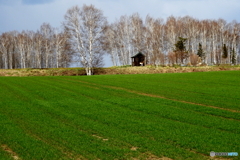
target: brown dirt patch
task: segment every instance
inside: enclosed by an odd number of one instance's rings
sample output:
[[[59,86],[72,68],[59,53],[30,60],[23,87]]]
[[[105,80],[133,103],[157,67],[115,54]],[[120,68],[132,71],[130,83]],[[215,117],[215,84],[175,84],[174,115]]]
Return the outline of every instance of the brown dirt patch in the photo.
[[[137,147],[133,147],[135,146],[131,147],[131,149],[129,150],[135,151],[139,148]]]
[[[10,148],[6,145],[4,144],[5,145],[1,145],[2,149],[11,155],[11,157],[15,160],[21,160],[17,154]]]
[[[92,136],[104,141],[108,141],[109,139],[104,138],[96,135],[92,135]]]

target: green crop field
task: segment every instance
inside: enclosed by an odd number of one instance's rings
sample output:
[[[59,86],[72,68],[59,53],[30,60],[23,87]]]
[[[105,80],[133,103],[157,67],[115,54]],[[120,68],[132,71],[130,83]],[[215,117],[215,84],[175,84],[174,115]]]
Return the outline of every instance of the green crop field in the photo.
[[[158,74],[122,75],[79,76],[73,77],[0,77],[0,159],[42,160],[75,159],[101,159],[105,160],[118,159],[137,159],[184,160],[188,159],[197,160],[210,159],[210,151],[221,152],[240,152],[240,71],[222,71],[220,72],[176,73]],[[236,157],[219,157],[227,159],[240,159]]]

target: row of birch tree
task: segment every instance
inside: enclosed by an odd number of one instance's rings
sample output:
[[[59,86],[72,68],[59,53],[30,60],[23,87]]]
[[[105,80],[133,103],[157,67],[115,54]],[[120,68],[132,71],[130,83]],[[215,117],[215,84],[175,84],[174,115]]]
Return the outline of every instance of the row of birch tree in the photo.
[[[37,32],[31,31],[23,31],[20,33],[16,31],[8,32],[4,33],[0,35],[0,68],[6,69],[23,68],[51,68],[68,67],[72,60],[73,51],[69,42],[68,41],[68,37],[66,33],[50,26],[50,24],[44,23]]]
[[[160,18],[156,19],[148,15],[144,20],[137,13],[130,16],[122,16],[114,23],[110,24],[106,33],[107,44],[106,48],[112,59],[113,65],[127,65],[131,64],[131,56],[140,52],[144,53],[147,58],[148,64],[159,65],[196,63],[196,61],[210,65],[223,64],[234,64],[239,63],[240,39],[240,24],[235,21],[228,23],[224,19],[212,20],[201,20],[195,19],[189,16],[181,17],[177,17],[171,16],[166,19],[166,21]],[[176,45],[182,38],[186,39],[184,44],[186,48],[184,57],[177,56]],[[200,50],[203,54],[197,54]]]
[[[106,18],[101,10],[96,8],[92,5],[83,5],[82,7],[74,6],[67,11],[64,17],[61,30],[52,27],[48,24],[44,23],[37,32],[32,31],[12,32],[2,33],[0,36],[0,68],[10,69],[15,68],[49,68],[68,67],[73,62],[79,62],[86,70],[87,75],[93,75],[93,67],[103,67],[103,54],[110,54],[113,66],[127,65],[131,65],[131,57],[139,52],[146,54],[147,64],[152,65],[176,65],[174,64],[191,65],[203,64],[207,65],[228,64],[240,64],[240,23],[233,21],[229,23],[223,19],[213,20],[199,20],[189,16],[181,17],[170,16],[165,20],[161,18],[154,18],[150,16],[143,18],[137,13],[130,16],[122,16],[113,23],[108,23]]]

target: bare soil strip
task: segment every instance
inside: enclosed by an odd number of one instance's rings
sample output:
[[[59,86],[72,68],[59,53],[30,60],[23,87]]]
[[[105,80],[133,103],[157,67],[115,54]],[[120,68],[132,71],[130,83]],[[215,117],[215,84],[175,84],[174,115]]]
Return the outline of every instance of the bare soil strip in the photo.
[[[102,140],[103,141],[108,141],[109,139],[104,138],[97,135],[92,135],[92,136]]]
[[[5,145],[1,145],[2,149],[11,155],[11,157],[15,160],[21,160],[17,154],[10,148],[6,145],[4,144]]]
[[[213,106],[206,105],[197,103],[190,102],[181,100],[174,99],[161,96],[151,94],[143,93],[139,92],[126,89],[122,88],[116,88],[114,87],[112,88],[124,90],[126,91],[140,95],[142,95],[152,97],[166,99],[174,101],[176,101],[184,103],[192,104],[202,106],[209,107],[217,109],[226,110],[231,112],[235,112],[240,113],[240,111],[230,109],[217,107]]]

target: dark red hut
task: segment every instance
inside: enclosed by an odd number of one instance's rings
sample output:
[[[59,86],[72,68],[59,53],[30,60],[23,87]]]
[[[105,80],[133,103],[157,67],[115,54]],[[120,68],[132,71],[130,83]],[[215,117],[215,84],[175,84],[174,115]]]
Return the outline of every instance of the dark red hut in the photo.
[[[139,53],[131,57],[132,59],[132,66],[145,66],[146,64],[146,59],[145,58],[146,56],[140,52]]]

